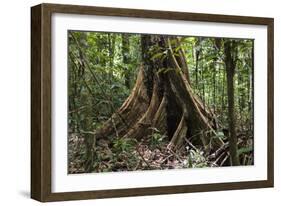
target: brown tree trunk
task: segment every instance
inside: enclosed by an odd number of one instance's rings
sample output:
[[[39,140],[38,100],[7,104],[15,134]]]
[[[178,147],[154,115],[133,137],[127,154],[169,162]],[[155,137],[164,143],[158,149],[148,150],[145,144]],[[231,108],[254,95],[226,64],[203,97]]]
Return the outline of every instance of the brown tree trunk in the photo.
[[[123,63],[125,66],[125,86],[128,88],[130,88],[130,72],[129,70],[128,65],[130,62],[129,54],[130,50],[130,46],[129,35],[127,34],[122,34],[122,49]]]
[[[201,100],[194,94],[190,84],[188,70],[183,51],[176,49],[179,45],[178,39],[171,37],[155,35],[144,35],[141,37],[142,51],[142,64],[139,69],[137,80],[131,94],[123,104],[101,128],[96,131],[96,137],[99,138],[118,135],[124,138],[133,138],[140,139],[152,133],[151,128],[157,128],[162,134],[166,134],[170,139],[169,147],[175,149],[182,144],[184,138],[192,139],[193,144],[202,146],[208,151],[212,148],[216,148],[223,143],[216,138],[211,143],[211,137],[215,135],[216,126],[212,112],[206,108]],[[156,53],[163,53],[159,57],[155,58]]]
[[[231,161],[232,165],[236,166],[239,165],[239,161],[237,151],[237,145],[236,126],[236,122],[234,104],[234,84],[235,64],[235,56],[234,52],[235,48],[235,42],[234,42],[230,40],[226,40],[224,44],[225,58],[226,69],[227,77],[227,84],[228,104],[228,111],[229,133],[230,131],[229,140],[229,146]]]

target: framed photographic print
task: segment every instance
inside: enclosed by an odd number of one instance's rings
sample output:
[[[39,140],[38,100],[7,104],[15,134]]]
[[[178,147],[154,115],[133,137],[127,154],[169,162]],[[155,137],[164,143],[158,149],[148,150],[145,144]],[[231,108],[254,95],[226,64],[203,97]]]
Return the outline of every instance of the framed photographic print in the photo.
[[[273,161],[274,148],[273,137],[273,19],[269,18],[175,12],[49,4],[41,4],[31,8],[31,129],[31,197],[42,202],[67,200],[148,195],[273,187],[274,172]]]

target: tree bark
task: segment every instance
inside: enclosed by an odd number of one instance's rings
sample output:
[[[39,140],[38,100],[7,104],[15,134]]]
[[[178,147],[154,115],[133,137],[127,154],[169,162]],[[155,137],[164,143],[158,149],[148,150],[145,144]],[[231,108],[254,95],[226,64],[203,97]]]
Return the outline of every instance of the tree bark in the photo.
[[[209,109],[205,108],[203,103],[193,92],[189,79],[188,69],[184,54],[180,49],[176,49],[179,45],[179,41],[175,37],[171,37],[155,35],[144,35],[141,37],[142,53],[142,64],[139,69],[137,80],[131,94],[119,109],[114,113],[110,119],[105,122],[103,126],[96,131],[96,137],[98,138],[114,136],[116,132],[124,138],[134,138],[139,139],[146,137],[152,133],[151,128],[157,128],[162,134],[166,134],[170,140],[169,148],[175,149],[181,146],[184,138],[190,138],[195,145],[200,145],[207,151],[217,148],[223,144],[217,137],[210,145],[211,137],[215,135],[216,125],[214,119],[214,115]],[[159,57],[155,58],[156,53],[162,54]]]
[[[125,86],[128,88],[130,88],[130,72],[128,66],[129,62],[130,64],[130,59],[129,54],[130,50],[129,46],[130,47],[129,35],[127,34],[122,34],[122,49],[123,63],[125,66],[125,76],[124,74],[125,78]]]
[[[227,77],[227,84],[228,104],[228,112],[229,132],[230,132],[229,139],[229,146],[231,161],[232,165],[235,166],[239,165],[239,160],[237,152],[237,145],[236,126],[236,122],[234,104],[234,84],[235,64],[235,57],[236,55],[234,49],[235,51],[235,42],[230,40],[226,40],[224,44],[225,60],[226,69]]]

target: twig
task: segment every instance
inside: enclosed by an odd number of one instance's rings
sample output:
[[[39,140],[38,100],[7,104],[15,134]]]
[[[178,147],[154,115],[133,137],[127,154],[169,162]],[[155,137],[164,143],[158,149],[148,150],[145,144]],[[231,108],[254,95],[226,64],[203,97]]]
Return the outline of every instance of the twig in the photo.
[[[165,161],[169,159],[169,158],[173,156],[173,154],[171,154],[167,156],[161,161],[160,165],[164,164]]]
[[[223,165],[225,162],[229,157],[229,154],[228,151],[225,157],[221,163],[220,166],[224,166]]]
[[[117,138],[119,138],[119,135],[117,130],[116,125],[113,118],[111,118],[111,120],[113,124],[116,135]]]
[[[184,139],[194,150],[198,151],[198,150],[185,136]]]
[[[89,106],[88,104],[85,105],[80,107],[72,110],[67,112],[69,113],[69,114],[77,112],[82,110]]]
[[[169,152],[171,152],[178,160],[179,161],[182,163],[183,162],[181,158],[180,158],[178,154],[175,153],[172,149],[168,148]]]
[[[136,148],[136,150],[139,155],[142,159],[147,165],[149,168],[150,169],[152,169],[150,165],[145,159],[139,150],[139,145],[137,145]]]
[[[136,165],[133,169],[133,171],[137,170],[139,166],[140,162],[140,160],[139,160]]]
[[[222,152],[219,156],[215,161],[214,164],[218,164],[217,163],[226,153],[227,152]]]
[[[229,143],[228,142],[223,145],[213,153],[206,158],[210,159],[216,159],[216,157],[220,155],[222,153],[229,147]]]

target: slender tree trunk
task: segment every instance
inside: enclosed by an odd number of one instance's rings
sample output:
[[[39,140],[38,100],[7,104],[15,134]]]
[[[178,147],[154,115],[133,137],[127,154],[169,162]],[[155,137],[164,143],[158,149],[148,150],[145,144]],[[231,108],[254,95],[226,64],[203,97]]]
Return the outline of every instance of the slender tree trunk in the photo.
[[[201,39],[200,41],[200,37],[199,37],[196,42],[195,47],[195,87],[198,88],[198,82],[199,84],[198,79],[198,68],[199,64],[198,66],[199,63],[200,51],[199,47]]]
[[[114,62],[115,48],[115,41],[116,35],[114,35],[108,34],[108,43],[109,59],[109,66],[112,67]]]
[[[204,107],[205,108],[206,99],[205,98],[205,83],[204,70],[204,66],[201,66],[201,76],[202,90],[201,97],[203,101]],[[203,62],[204,60],[204,55],[203,57]]]
[[[214,70],[213,75],[213,107],[215,113],[216,111],[216,79],[217,71],[216,67],[217,67],[216,63],[216,59],[214,59],[214,63],[213,66]]]
[[[221,98],[221,111],[224,112],[225,106],[225,97],[224,99],[225,95],[225,71],[224,69],[220,70],[222,71],[222,83]]]
[[[235,42],[234,42],[230,40],[226,40],[224,45],[225,55],[225,59],[227,78],[227,84],[228,104],[228,112],[229,132],[230,132],[229,139],[229,145],[231,160],[232,165],[236,166],[239,165],[239,160],[237,152],[237,146],[236,125],[235,111],[234,104],[234,84],[235,64]]]
[[[254,43],[252,39],[252,43],[251,58],[251,69],[249,69],[248,86],[248,113],[251,114],[252,112],[253,105],[252,98],[254,94],[253,92],[254,90],[252,89],[253,83],[253,77],[254,61]],[[252,120],[251,118],[249,124],[250,126],[250,130],[252,131],[253,129],[253,115],[249,115],[252,117]]]
[[[122,49],[123,63],[125,66],[125,85],[129,90],[130,86],[130,72],[128,66],[130,62],[130,59],[129,54],[130,48],[129,35],[127,34],[122,34]]]

